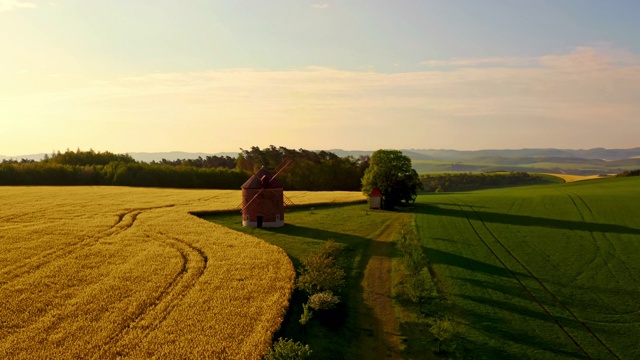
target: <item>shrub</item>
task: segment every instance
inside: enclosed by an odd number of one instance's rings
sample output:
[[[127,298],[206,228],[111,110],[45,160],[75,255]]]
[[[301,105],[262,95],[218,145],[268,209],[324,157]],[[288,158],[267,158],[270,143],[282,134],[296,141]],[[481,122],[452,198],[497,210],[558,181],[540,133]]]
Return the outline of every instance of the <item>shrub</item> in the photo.
[[[422,247],[417,239],[410,237],[403,233],[397,244],[398,249],[402,252],[403,256],[402,260],[405,267],[411,274],[418,274],[426,265],[426,258],[423,251]]]
[[[302,267],[300,271],[300,275],[297,280],[297,287],[311,295],[324,291],[339,292],[343,287],[345,283],[345,271],[336,264],[336,258],[341,248],[332,241],[328,241],[323,249],[302,261]]]
[[[309,297],[309,305],[313,308],[317,310],[327,310],[335,308],[340,301],[340,297],[333,295],[332,291],[325,291],[313,295]]]
[[[299,360],[308,359],[311,355],[312,351],[308,345],[305,345],[299,342],[295,342],[291,339],[287,339],[279,338],[273,345],[272,349],[265,355],[264,360]]]
[[[428,300],[432,298],[437,298],[438,294],[435,286],[431,279],[430,274],[426,268],[415,275],[411,275],[408,279],[405,290],[408,298],[419,305],[419,311],[422,312],[422,305]]]
[[[302,325],[306,325],[311,319],[313,315],[313,312],[309,310],[309,303],[305,303],[304,305],[303,303],[303,315],[302,313],[301,318],[299,321]]]
[[[453,323],[447,319],[436,319],[433,323],[429,330],[431,334],[435,336],[438,341],[438,345],[437,352],[440,353],[443,349],[453,350],[453,346],[449,345],[454,335],[456,330]]]

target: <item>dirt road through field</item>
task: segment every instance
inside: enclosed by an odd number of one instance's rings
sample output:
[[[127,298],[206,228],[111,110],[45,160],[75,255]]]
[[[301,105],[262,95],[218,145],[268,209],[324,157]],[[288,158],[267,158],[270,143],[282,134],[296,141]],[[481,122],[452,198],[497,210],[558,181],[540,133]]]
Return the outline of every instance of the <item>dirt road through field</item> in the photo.
[[[410,214],[395,214],[389,222],[383,225],[382,229],[374,238],[366,256],[369,258],[361,284],[363,291],[363,307],[360,313],[358,325],[361,329],[361,347],[360,354],[363,359],[401,359],[400,336],[391,296],[391,260],[394,249],[392,241],[402,229],[410,218]]]

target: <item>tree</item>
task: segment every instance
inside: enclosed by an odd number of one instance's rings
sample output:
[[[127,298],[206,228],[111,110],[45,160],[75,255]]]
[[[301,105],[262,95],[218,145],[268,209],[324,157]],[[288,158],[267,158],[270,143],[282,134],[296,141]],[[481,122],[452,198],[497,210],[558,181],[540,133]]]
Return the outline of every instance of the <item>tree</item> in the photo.
[[[423,186],[417,173],[411,166],[411,159],[397,150],[386,150],[382,149],[374,152],[370,159],[370,164],[366,171],[362,180],[362,189],[363,193],[368,194],[375,188],[379,188],[382,194],[382,207],[386,209],[392,209],[403,202],[408,203],[415,201],[418,190],[422,190]]]

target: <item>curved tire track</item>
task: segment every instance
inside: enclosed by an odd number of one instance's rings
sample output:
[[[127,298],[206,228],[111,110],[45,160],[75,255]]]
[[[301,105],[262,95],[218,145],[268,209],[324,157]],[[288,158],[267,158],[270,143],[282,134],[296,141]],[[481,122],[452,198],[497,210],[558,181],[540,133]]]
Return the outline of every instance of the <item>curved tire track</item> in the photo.
[[[207,268],[208,258],[204,251],[174,236],[157,231],[151,235],[145,234],[147,238],[160,243],[178,252],[182,262],[182,266],[176,275],[162,289],[157,295],[132,315],[128,317],[128,321],[120,325],[119,329],[108,338],[100,348],[95,351],[97,359],[119,357],[125,355],[122,349],[132,348],[128,344],[137,344],[160,326],[193,288]]]
[[[133,209],[117,214],[117,220],[112,226],[96,235],[91,236],[60,249],[47,251],[30,258],[26,259],[20,263],[6,268],[0,271],[0,277],[5,279],[0,282],[0,288],[16,280],[25,274],[34,272],[54,261],[68,257],[80,251],[96,245],[99,241],[124,232],[132,227],[141,213],[146,210],[158,209],[161,208],[172,207],[175,205],[167,205],[165,206]]]

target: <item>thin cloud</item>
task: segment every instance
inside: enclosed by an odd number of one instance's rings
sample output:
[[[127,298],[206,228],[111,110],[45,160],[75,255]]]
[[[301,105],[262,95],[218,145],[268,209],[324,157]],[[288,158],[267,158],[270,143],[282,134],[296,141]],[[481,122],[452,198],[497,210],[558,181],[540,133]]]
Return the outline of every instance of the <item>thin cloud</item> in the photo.
[[[331,6],[327,3],[319,3],[315,4],[312,4],[311,7],[317,9],[326,9],[330,7]]]
[[[51,123],[71,121],[82,122],[90,117],[108,132],[114,119],[153,138],[163,138],[168,130],[187,143],[217,143],[220,148],[234,148],[241,144],[261,144],[265,141],[291,147],[328,148],[346,146],[370,149],[395,145],[380,143],[382,134],[409,147],[455,147],[457,143],[471,148],[541,146],[592,147],[637,147],[636,135],[640,130],[640,93],[640,65],[620,65],[617,56],[594,48],[577,48],[568,54],[544,56],[527,61],[528,66],[487,66],[483,64],[513,64],[513,61],[476,61],[477,67],[431,68],[425,71],[402,73],[360,72],[318,67],[276,71],[232,69],[184,73],[161,73],[73,84],[64,89],[52,85],[52,91],[0,98],[0,108],[17,118],[52,119]],[[71,80],[50,78],[35,82],[40,90],[48,82],[58,84]],[[124,142],[135,142],[137,134],[116,135]],[[261,129],[247,133],[247,128]]]
[[[469,67],[492,66],[518,67],[531,65],[535,60],[531,58],[501,57],[497,57],[495,58],[471,58],[463,59],[441,60],[431,60],[422,62],[421,64],[430,67]]]
[[[38,5],[32,2],[25,1],[19,0],[0,0],[0,12],[4,12],[18,9],[23,8],[33,9],[34,8],[38,8]]]
[[[459,68],[510,67],[532,68],[533,67],[546,67],[570,69],[582,69],[589,68],[594,70],[600,68],[612,65],[636,65],[640,64],[640,58],[627,50],[611,48],[605,45],[598,47],[594,47],[584,46],[576,47],[569,54],[551,55],[547,55],[536,57],[505,57],[483,58],[461,58],[446,60],[430,60],[420,63],[429,68]]]

